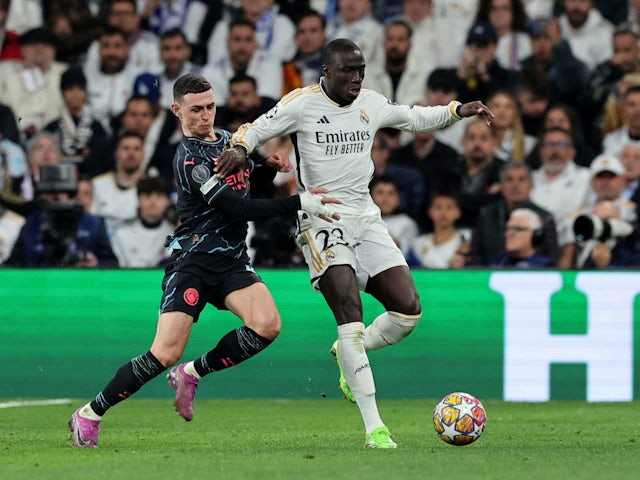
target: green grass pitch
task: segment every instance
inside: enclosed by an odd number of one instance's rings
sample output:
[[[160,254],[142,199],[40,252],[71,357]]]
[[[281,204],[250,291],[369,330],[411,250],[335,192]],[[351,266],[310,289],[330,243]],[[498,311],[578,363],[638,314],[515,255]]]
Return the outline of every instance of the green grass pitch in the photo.
[[[32,479],[190,479],[268,480],[273,479],[348,479],[352,480],[397,479],[519,479],[627,479],[640,477],[640,406],[639,402],[590,404],[576,401],[557,401],[535,404],[510,403],[481,399],[487,410],[487,428],[482,437],[472,445],[461,447],[450,446],[439,439],[433,430],[431,414],[437,400],[383,400],[379,402],[381,413],[399,445],[397,450],[364,450],[361,420],[356,407],[346,401],[334,399],[302,400],[197,400],[194,420],[187,424],[174,412],[171,400],[147,400],[134,398],[114,408],[103,420],[98,449],[72,449],[67,423],[70,415],[81,401],[60,405],[9,408],[0,408],[0,478],[8,480]]]

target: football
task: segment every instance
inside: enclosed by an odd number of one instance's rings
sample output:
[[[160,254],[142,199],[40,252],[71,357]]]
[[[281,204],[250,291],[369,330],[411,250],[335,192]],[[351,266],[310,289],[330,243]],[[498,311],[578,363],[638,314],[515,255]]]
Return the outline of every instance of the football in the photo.
[[[442,398],[435,408],[433,414],[433,419],[435,431],[442,440],[451,445],[461,446],[470,444],[477,440],[485,430],[486,420],[486,412],[480,401],[472,395],[462,392],[455,392],[449,394]]]

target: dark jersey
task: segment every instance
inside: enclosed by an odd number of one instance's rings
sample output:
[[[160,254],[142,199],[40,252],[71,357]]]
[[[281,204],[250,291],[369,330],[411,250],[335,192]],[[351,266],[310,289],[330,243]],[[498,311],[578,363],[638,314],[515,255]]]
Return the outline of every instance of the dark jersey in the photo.
[[[216,141],[206,141],[191,137],[184,137],[178,146],[173,162],[173,168],[178,197],[177,202],[177,209],[181,226],[167,239],[167,245],[174,250],[179,250],[220,255],[225,258],[247,258],[245,240],[247,232],[247,220],[263,218],[286,213],[292,213],[300,208],[299,197],[295,196],[277,200],[252,200],[249,196],[249,176],[255,164],[249,159],[243,177],[238,173],[234,173],[221,180],[214,172],[215,160],[228,145],[231,135],[228,131],[215,129]]]

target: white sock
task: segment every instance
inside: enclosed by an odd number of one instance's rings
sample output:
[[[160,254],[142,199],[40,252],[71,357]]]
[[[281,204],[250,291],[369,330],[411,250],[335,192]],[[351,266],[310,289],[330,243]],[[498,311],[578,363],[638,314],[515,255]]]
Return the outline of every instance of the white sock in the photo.
[[[376,350],[397,343],[410,334],[417,324],[423,314],[411,315],[402,314],[395,312],[389,311],[381,314],[365,329],[364,336],[364,344],[366,351]]]
[[[367,355],[364,348],[364,324],[360,322],[353,322],[338,326],[338,359],[348,384],[355,398],[363,419],[366,433],[370,433],[374,429],[384,425],[380,417],[376,403],[374,379]]]
[[[93,420],[100,421],[102,417],[96,414],[93,410],[90,405],[90,403],[88,403],[82,407],[79,412],[80,416],[81,416],[90,420]]]
[[[185,364],[184,369],[185,373],[186,373],[194,377],[198,380],[201,380],[201,376],[199,375],[195,369],[193,361],[190,361]]]

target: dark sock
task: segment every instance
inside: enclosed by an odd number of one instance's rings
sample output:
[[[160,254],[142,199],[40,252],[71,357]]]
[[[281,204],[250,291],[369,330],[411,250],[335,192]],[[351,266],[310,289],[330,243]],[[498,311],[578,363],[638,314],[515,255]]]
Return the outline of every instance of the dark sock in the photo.
[[[132,395],[140,389],[143,385],[167,369],[160,363],[150,351],[144,354],[134,358],[125,364],[118,370],[113,378],[90,404],[93,411],[98,415],[102,416],[108,409]]]
[[[197,373],[202,377],[213,372],[234,366],[255,355],[267,347],[267,346],[273,342],[259,335],[254,331],[246,326],[242,326],[226,334],[219,342],[215,348],[194,361],[194,367]]]

